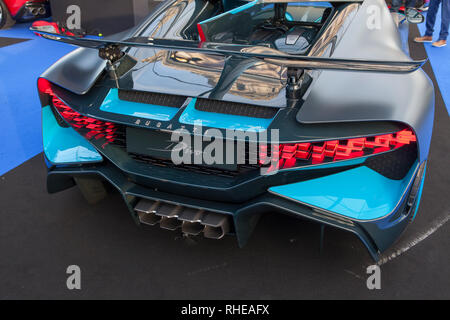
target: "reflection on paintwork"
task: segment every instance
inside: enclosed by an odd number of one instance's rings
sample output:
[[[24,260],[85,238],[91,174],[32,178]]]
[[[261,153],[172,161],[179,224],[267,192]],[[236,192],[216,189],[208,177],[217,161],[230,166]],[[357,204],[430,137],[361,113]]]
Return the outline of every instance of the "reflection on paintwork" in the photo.
[[[86,163],[98,162],[102,161],[102,157],[88,141],[82,137],[72,128],[64,128],[59,126],[50,107],[47,106],[42,109],[43,129],[43,147],[46,158],[53,164],[57,165],[61,164]]]
[[[335,15],[337,16],[333,18],[333,23],[329,24],[328,26],[317,40],[309,52],[308,56],[329,56],[332,54],[332,50],[340,40],[343,34],[352,21],[356,13],[360,6],[358,3],[354,3],[349,5],[344,9],[340,12]]]
[[[129,53],[140,62],[131,73],[133,87],[123,86],[124,88],[138,90],[199,97],[207,97],[209,93],[218,83],[224,64],[224,57],[219,55],[209,55],[197,53],[149,49],[142,49],[132,48]],[[281,107],[285,107],[285,90],[286,72],[284,67],[261,63],[257,63],[239,76],[222,100],[237,102],[256,104]],[[188,29],[196,25],[196,19],[199,12],[205,10],[205,3],[193,0],[179,0],[148,26],[140,36],[156,38],[189,39]]]
[[[140,50],[136,58],[140,60],[145,60],[146,66],[139,65],[133,72],[135,90],[146,90],[158,92],[164,92],[161,83],[164,83],[165,89],[173,87],[170,93],[198,96],[207,96],[219,81],[225,61],[224,56],[189,52],[159,50],[149,57],[148,53],[156,50]],[[280,107],[285,106],[285,87],[286,75],[285,68],[275,65],[257,62],[238,77],[224,98],[231,101],[252,103],[252,101],[260,101],[260,104],[274,105]],[[148,73],[152,70],[158,80],[150,82]],[[183,88],[183,82],[187,82],[190,92]],[[180,79],[190,79],[181,81]]]
[[[353,169],[332,175],[298,183],[270,188],[270,191],[278,195],[351,218],[361,220],[370,220],[379,219],[393,212],[396,208],[405,191],[409,187],[417,167],[417,162],[410,170],[403,180],[391,180],[364,166]]]

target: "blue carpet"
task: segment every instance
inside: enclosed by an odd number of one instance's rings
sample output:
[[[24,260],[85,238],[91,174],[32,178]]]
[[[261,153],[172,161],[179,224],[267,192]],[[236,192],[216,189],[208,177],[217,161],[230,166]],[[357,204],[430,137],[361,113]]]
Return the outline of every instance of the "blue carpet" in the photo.
[[[437,48],[432,46],[431,43],[425,43],[424,45],[431,63],[433,70],[440,88],[440,90],[447,108],[450,115],[450,65],[449,61],[450,57],[450,44],[445,47]],[[434,31],[434,40],[438,40],[438,36],[440,31],[441,19],[441,11],[438,12]],[[419,29],[422,35],[426,32],[425,23],[419,24]]]
[[[42,73],[58,59],[75,48],[71,46],[50,41],[38,37],[28,30],[31,24],[18,24],[8,30],[0,30],[0,37],[31,39],[32,40],[0,48],[0,119],[2,119],[2,128],[0,132],[0,176],[38,154],[42,151],[41,120],[41,108],[38,97],[36,84],[38,76]]]

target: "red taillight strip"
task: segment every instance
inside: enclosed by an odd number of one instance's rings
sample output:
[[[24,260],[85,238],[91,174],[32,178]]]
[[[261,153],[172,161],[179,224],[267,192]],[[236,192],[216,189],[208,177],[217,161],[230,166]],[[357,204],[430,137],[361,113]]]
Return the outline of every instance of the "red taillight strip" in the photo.
[[[278,163],[270,169],[288,169],[307,164],[318,164],[336,161],[353,159],[389,151],[413,143],[417,141],[415,134],[410,129],[405,129],[396,133],[363,138],[358,138],[343,140],[336,140],[313,143],[281,144],[277,147],[272,147],[272,158],[279,158]],[[260,150],[259,160],[261,164],[267,163],[267,148]]]
[[[93,139],[98,140],[103,138],[107,141],[102,146],[103,148],[110,143],[114,142],[117,137],[116,133],[117,127],[112,122],[106,122],[82,115],[79,113],[73,110],[57,97],[51,88],[50,83],[41,77],[38,81],[38,87],[40,92],[49,95],[53,105],[64,120],[81,134],[89,140]]]

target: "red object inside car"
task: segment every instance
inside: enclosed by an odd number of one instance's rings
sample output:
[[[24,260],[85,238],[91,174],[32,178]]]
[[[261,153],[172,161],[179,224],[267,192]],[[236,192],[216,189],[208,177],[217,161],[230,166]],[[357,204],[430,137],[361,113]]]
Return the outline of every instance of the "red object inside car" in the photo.
[[[59,34],[63,33],[70,36],[75,36],[75,34],[71,32],[64,28],[61,28],[57,23],[53,22],[49,22],[41,20],[42,21],[35,21],[32,25],[33,28],[37,28],[41,31],[55,33],[59,33]],[[39,36],[41,35],[35,34]]]

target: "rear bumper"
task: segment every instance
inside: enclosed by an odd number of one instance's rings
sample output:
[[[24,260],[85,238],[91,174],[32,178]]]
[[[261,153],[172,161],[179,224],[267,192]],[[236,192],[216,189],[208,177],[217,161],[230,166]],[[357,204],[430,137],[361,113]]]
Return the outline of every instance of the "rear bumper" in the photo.
[[[231,230],[236,235],[239,246],[244,246],[248,240],[259,219],[260,215],[266,212],[277,212],[295,217],[302,218],[350,232],[356,235],[366,247],[374,260],[378,260],[380,254],[396,241],[413,217],[421,194],[417,194],[415,201],[411,203],[409,196],[416,180],[423,181],[423,175],[417,163],[414,169],[413,178],[407,188],[394,211],[380,219],[367,221],[351,219],[338,214],[289,199],[267,192],[242,203],[230,203],[201,199],[165,192],[159,191],[157,185],[152,187],[140,185],[131,181],[127,175],[110,162],[105,161],[97,164],[86,164],[75,167],[70,166],[60,167],[50,165],[47,184],[48,191],[52,193],[65,189],[74,185],[73,177],[90,176],[103,178],[118,190],[122,196],[135,222],[140,225],[139,216],[135,209],[140,200],[146,199],[191,209],[197,209],[228,216],[232,222]]]
[[[362,241],[375,261],[381,253],[392,245],[415,215],[420,195],[426,162],[408,165],[409,171],[401,180],[388,179],[370,166],[364,158],[323,165],[313,169],[283,170],[272,176],[261,176],[258,171],[233,178],[221,176],[203,169],[195,171],[172,167],[161,167],[155,164],[135,162],[122,147],[111,145],[96,148],[94,138],[89,142],[72,128],[59,125],[49,106],[43,108],[43,138],[44,152],[49,170],[47,185],[50,194],[75,186],[74,178],[90,176],[104,179],[119,191],[137,224],[145,221],[137,204],[156,202],[163,204],[165,209],[154,213],[159,216],[169,212],[171,218],[182,220],[184,213],[194,210],[210,213],[214,216],[221,215],[231,222],[229,230],[236,235],[239,245],[245,246],[261,214],[274,211],[338,228],[354,234]],[[389,161],[382,166],[398,169],[399,163]],[[171,220],[179,227],[181,221]],[[415,195],[411,201],[410,194]],[[200,224],[207,225],[204,220]]]

